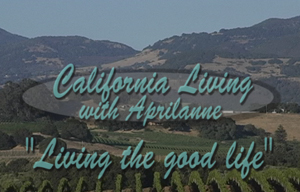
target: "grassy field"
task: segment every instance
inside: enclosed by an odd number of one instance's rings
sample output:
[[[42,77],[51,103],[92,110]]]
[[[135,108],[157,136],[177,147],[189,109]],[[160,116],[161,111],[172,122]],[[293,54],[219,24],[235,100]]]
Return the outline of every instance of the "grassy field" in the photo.
[[[25,128],[33,132],[40,132],[41,127],[43,124],[44,123],[34,122],[15,122],[17,123],[11,122],[0,122],[0,131],[2,131],[8,134],[10,134],[17,130],[21,128]]]
[[[254,113],[250,114],[240,114],[231,116],[236,122],[236,124],[242,125],[251,124],[255,125],[257,127],[262,128],[271,133],[274,133],[277,128],[281,124],[287,132],[288,136],[288,139],[291,140],[295,139],[300,140],[300,115],[298,114],[290,114],[270,113]]]

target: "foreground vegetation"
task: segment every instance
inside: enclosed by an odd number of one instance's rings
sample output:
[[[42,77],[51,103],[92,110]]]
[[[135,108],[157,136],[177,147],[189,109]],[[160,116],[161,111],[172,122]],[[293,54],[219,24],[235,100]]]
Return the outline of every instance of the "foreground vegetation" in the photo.
[[[252,191],[270,191],[274,189],[278,191],[299,191],[300,145],[299,141],[289,141],[284,127],[279,126],[274,134],[269,133],[264,130],[249,124],[240,126],[232,118],[222,118],[217,121],[164,122],[157,125],[157,130],[142,127],[141,123],[135,122],[103,121],[96,122],[96,129],[90,130],[86,123],[75,119],[50,114],[34,109],[22,101],[22,93],[36,82],[25,80],[19,84],[9,82],[0,90],[0,94],[3,98],[0,102],[0,149],[5,151],[2,155],[0,166],[0,184],[4,191],[75,191],[108,190],[113,189],[118,192],[122,189],[130,188],[140,192],[144,188],[154,187],[159,192],[166,186],[172,186],[174,190],[182,192],[184,185],[189,185],[193,191],[208,189],[212,191]],[[91,144],[99,143],[104,144],[97,150],[88,150],[88,154],[96,151],[99,155],[112,147],[124,149],[130,146],[135,146],[141,139],[146,142],[142,152],[152,151],[157,155],[163,156],[172,151],[179,153],[185,151],[189,153],[197,151],[202,155],[210,150],[214,142],[219,142],[216,158],[217,164],[213,171],[197,168],[192,170],[185,167],[181,169],[173,170],[172,176],[164,180],[159,177],[165,174],[166,169],[162,161],[156,161],[155,165],[149,169],[130,169],[122,170],[120,166],[121,157],[112,156],[112,164],[107,170],[102,181],[97,182],[98,168],[93,170],[85,169],[79,170],[75,168],[52,170],[33,169],[33,163],[39,159],[35,156],[20,153],[13,156],[8,153],[16,146],[25,146],[25,137],[35,137],[35,145],[42,154],[53,137],[58,138],[58,145],[54,153],[58,154],[61,147],[76,152],[80,151],[79,147],[67,146],[73,142],[83,142]],[[224,161],[228,150],[233,141],[237,140],[239,145],[247,148],[252,141],[257,141],[256,151],[262,151],[264,147],[264,138],[272,136],[275,140],[273,153],[265,153],[265,159],[264,170],[256,172],[252,171],[251,176],[242,182],[240,175],[237,171],[227,171]],[[287,110],[298,112],[298,106],[292,105],[281,106]],[[196,130],[198,134],[192,136],[183,134]],[[178,131],[182,134],[171,134]],[[54,158],[46,159],[52,162]],[[272,169],[267,166],[274,166]],[[193,183],[196,183],[196,189]]]
[[[130,191],[142,192],[144,187],[150,188],[149,191],[155,191],[160,192],[164,190],[169,186],[171,191],[183,192],[188,190],[193,192],[202,191],[210,191],[217,192],[215,191],[229,192],[233,191],[252,192],[252,191],[261,192],[284,191],[295,192],[300,190],[300,186],[299,182],[300,176],[300,169],[278,169],[270,168],[259,172],[252,170],[251,174],[247,179],[243,180],[240,177],[240,173],[235,170],[228,171],[223,173],[215,170],[209,172],[207,176],[203,175],[197,171],[193,171],[184,179],[182,174],[175,170],[169,180],[168,186],[165,185],[161,178],[161,174],[155,171],[151,177],[147,176],[147,179],[152,181],[145,185],[142,178],[145,176],[140,173],[134,173],[134,179],[130,186],[124,185],[124,181],[126,178],[119,174],[115,175],[114,180],[99,180],[95,182],[90,186],[92,178],[80,177],[77,182],[72,185],[68,179],[64,177],[59,180],[58,185],[54,186],[49,180],[42,181],[40,185],[36,186],[34,182],[30,181],[22,182],[21,186],[17,186],[13,183],[4,183],[1,189],[5,192],[15,192],[19,191],[23,192],[28,191],[36,191],[41,192],[45,191],[70,192],[70,191],[81,192],[91,190],[98,192],[105,190],[103,186],[107,183],[114,184],[112,189],[116,192],[120,192],[125,187],[130,187]]]

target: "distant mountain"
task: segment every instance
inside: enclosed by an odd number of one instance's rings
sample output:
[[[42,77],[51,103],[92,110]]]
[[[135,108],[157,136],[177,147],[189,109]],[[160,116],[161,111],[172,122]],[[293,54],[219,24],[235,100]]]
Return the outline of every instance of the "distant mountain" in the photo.
[[[253,80],[258,80],[266,83],[277,90],[280,93],[282,102],[295,102],[300,103],[300,16],[287,19],[268,19],[250,27],[230,29],[222,29],[217,32],[209,33],[205,32],[188,34],[183,34],[180,36],[175,36],[158,41],[151,46],[144,48],[143,51],[132,57],[112,63],[102,65],[103,68],[109,68],[119,66],[130,69],[161,68],[169,71],[181,69],[190,69],[198,63],[201,63],[201,69],[203,70],[221,73],[227,72],[231,75],[247,76],[250,75]]]
[[[1,84],[9,80],[20,80],[24,78],[33,77],[36,79],[42,79],[55,76],[67,64],[72,63],[79,67],[81,72],[89,72],[95,66],[104,69],[114,67],[120,67],[130,69],[161,68],[169,70],[190,69],[197,63],[201,63],[202,70],[218,72],[222,73],[227,72],[233,75],[250,75],[252,79],[262,81],[272,86],[281,94],[281,98],[283,102],[295,102],[300,103],[300,16],[287,19],[268,19],[260,23],[249,27],[230,29],[222,29],[217,32],[209,33],[205,32],[188,34],[184,34],[167,38],[159,41],[139,52],[128,46],[117,42],[92,40],[84,37],[75,36],[55,37],[39,37],[30,39],[12,34],[0,29],[0,76]]]
[[[6,31],[5,30],[0,28],[0,46],[5,44],[18,42],[23,41],[27,39],[28,38],[24,37],[10,33]]]
[[[70,63],[72,63],[78,67],[95,66],[95,65],[101,68],[101,64],[108,63],[123,59],[134,55],[139,52],[126,45],[117,42],[93,40],[84,37],[76,36],[65,36],[54,37],[52,36],[40,37],[29,39],[14,35],[10,35],[7,31],[6,33],[0,34],[0,76],[3,82],[9,80],[16,80],[24,78],[33,77],[43,78],[52,74],[56,74],[65,66]],[[2,39],[6,39],[5,44],[1,41]],[[10,41],[5,38],[10,36]]]
[[[217,56],[228,58],[264,58],[281,57],[290,58],[299,57],[300,49],[300,17],[296,17],[289,19],[269,19],[251,27],[231,29],[222,29],[218,32],[211,33],[185,34],[181,36],[176,36],[160,41],[147,48],[151,50],[168,50],[161,58],[167,60],[166,63],[170,68],[173,64],[177,67],[182,67],[176,64],[176,61],[186,61],[191,63],[181,63],[181,65],[190,64],[197,61],[202,63],[211,62]]]
[[[180,36],[175,36],[158,41],[151,46],[146,47],[135,59],[127,59],[124,62],[126,66],[146,67],[183,68],[187,65],[197,63],[211,63],[216,57],[229,58],[234,58],[238,59],[243,58],[247,59],[280,58],[296,58],[300,57],[300,16],[289,19],[269,19],[250,27],[230,29],[222,29],[218,32],[209,33],[205,32],[200,33],[184,34]],[[136,63],[129,64],[127,60],[136,61]],[[104,66],[109,67],[109,65]]]

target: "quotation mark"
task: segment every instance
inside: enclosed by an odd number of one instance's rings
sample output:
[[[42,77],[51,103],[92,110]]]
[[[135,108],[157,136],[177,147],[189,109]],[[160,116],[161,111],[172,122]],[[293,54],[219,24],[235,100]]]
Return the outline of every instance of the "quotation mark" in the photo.
[[[34,139],[35,138],[31,137],[30,138],[30,142],[28,137],[27,136],[26,139],[26,151],[29,152],[29,142],[30,144],[30,148],[33,153],[34,151]]]
[[[269,145],[269,150],[272,151],[273,144],[273,140],[271,136],[270,138],[265,137],[265,150],[267,153],[268,149],[268,143]]]

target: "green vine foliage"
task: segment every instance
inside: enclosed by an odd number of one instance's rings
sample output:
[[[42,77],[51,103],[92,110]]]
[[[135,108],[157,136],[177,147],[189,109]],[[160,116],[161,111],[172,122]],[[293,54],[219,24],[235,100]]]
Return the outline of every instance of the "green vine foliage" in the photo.
[[[116,183],[116,188],[115,192],[121,192],[122,188],[122,175],[118,174],[116,178],[116,182],[115,185]]]
[[[171,178],[171,186],[172,186],[176,185],[177,189],[178,192],[184,192],[184,188],[181,181],[180,174],[176,171],[174,171]]]
[[[44,180],[40,186],[38,190],[38,192],[48,192],[48,190],[53,191],[53,188],[51,184],[48,180]]]
[[[293,185],[289,182],[289,180],[284,171],[280,171],[279,169],[267,169],[263,171],[263,174],[266,179],[268,179],[276,181],[282,186],[284,187],[285,191],[292,192],[296,192],[296,190]]]
[[[203,181],[200,176],[199,172],[195,171],[192,171],[189,178],[189,183],[187,184],[191,186],[192,183],[195,183],[197,186],[199,190],[199,191],[203,192],[201,191],[206,191],[205,187],[205,183],[204,185]]]
[[[2,191],[7,192],[17,192],[18,191],[16,187],[13,183],[9,182],[10,183],[6,183],[4,186],[4,190]]]
[[[70,190],[69,191],[70,188],[69,183],[67,179],[66,178],[62,178],[59,183],[58,187],[57,192],[66,192],[66,188],[69,192]]]
[[[267,180],[264,175],[264,174],[261,173],[254,170],[252,170],[250,175],[248,179],[248,180],[252,179],[256,181],[260,186],[263,191],[266,192],[273,192],[272,187]]]
[[[241,191],[246,192],[252,192],[252,191],[249,187],[247,183],[248,182],[246,182],[241,178],[240,174],[237,170],[233,169],[233,170],[227,172],[225,176],[226,182],[226,183],[230,181],[231,179],[231,181],[235,181],[239,187],[240,187]]]
[[[34,187],[33,188],[33,183],[30,181],[26,181],[22,186],[20,189],[20,192],[26,192],[31,189],[31,191]]]
[[[154,174],[153,187],[154,188],[155,188],[157,192],[162,192],[162,188],[161,181],[160,173],[159,172],[155,172]]]
[[[102,180],[98,180],[96,184],[96,187],[95,192],[102,192]]]
[[[219,171],[215,170],[212,171],[211,170],[208,176],[207,183],[207,185],[210,185],[213,181],[217,183],[218,187],[219,188],[221,192],[230,192],[230,191],[226,186],[226,182],[225,178]]]
[[[288,168],[284,170],[285,176],[299,184],[300,184],[300,169],[294,168]]]
[[[86,184],[86,179],[83,177],[81,177],[78,182],[76,188],[75,192],[80,192],[84,191],[84,188]]]
[[[137,173],[135,174],[136,186],[136,191],[134,192],[142,192],[142,184],[141,177],[141,173]]]
[[[244,192],[252,192],[250,181],[253,180],[259,185],[264,192],[274,192],[273,186],[268,181],[275,181],[283,187],[285,192],[293,192],[297,191],[294,185],[295,182],[300,183],[300,169],[294,168],[270,168],[262,171],[258,171],[252,170],[248,178],[243,180],[240,175],[240,172],[234,169],[226,172],[227,173],[222,173],[217,170],[211,170],[205,183],[202,179],[200,173],[196,171],[192,171],[189,177],[188,184],[190,187],[194,182],[198,187],[199,191],[206,191],[206,188],[212,184],[212,182],[216,183],[221,192],[230,192],[229,181],[234,181],[240,188]],[[14,183],[10,182],[5,183],[2,188],[1,192],[26,192],[29,190],[35,191],[34,183],[27,181],[19,188],[15,187]],[[178,171],[173,171],[171,178],[171,186],[176,189],[177,192],[183,192],[185,191],[183,186],[181,177]],[[163,192],[161,176],[159,172],[155,172],[153,180],[153,188],[155,188],[157,192]],[[58,185],[57,192],[70,192],[71,187],[70,187],[68,179],[62,178]],[[142,177],[141,173],[135,173],[135,192],[143,192]],[[75,192],[84,192],[87,188],[87,181],[85,177],[81,177],[77,183]],[[53,188],[48,180],[44,180],[38,189],[38,192],[46,192],[53,191]],[[122,192],[122,175],[118,174],[115,181],[115,192]],[[102,188],[103,180],[97,180],[96,185],[95,192],[103,192]]]

